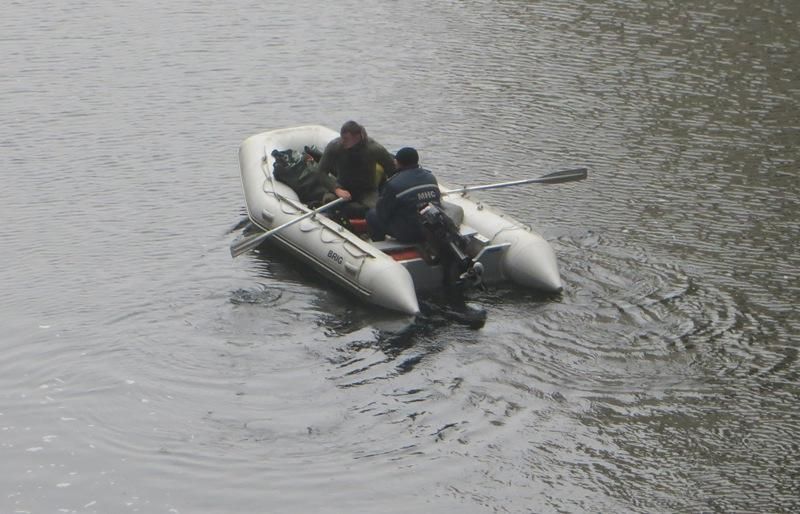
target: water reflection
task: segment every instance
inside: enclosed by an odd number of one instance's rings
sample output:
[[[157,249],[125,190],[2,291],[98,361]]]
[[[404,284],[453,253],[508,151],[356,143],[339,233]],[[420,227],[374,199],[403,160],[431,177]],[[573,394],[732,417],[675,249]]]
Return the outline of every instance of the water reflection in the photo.
[[[274,4],[257,16],[244,4],[144,6],[132,3],[98,11],[78,4],[41,13],[37,4],[12,3],[0,22],[6,59],[0,94],[5,187],[0,188],[2,315],[5,330],[0,357],[0,478],[2,511],[263,512],[266,506],[294,512],[455,511],[562,512],[795,511],[797,505],[798,295],[797,215],[799,4],[792,0],[744,2],[663,1],[367,3],[348,0],[329,4]],[[231,261],[228,249],[235,219],[243,215],[236,148],[246,136],[272,128],[313,122],[335,127],[353,117],[389,147],[417,146],[425,164],[447,183],[494,183],[584,164],[591,169],[588,182],[485,193],[486,200],[539,229],[555,246],[566,287],[555,299],[501,286],[469,298],[489,313],[480,331],[433,309],[416,321],[376,314],[270,249]]]

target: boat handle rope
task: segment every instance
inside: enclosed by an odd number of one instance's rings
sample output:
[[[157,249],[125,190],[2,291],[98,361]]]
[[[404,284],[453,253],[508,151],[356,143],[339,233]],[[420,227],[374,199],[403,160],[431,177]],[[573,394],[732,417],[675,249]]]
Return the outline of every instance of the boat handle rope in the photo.
[[[303,208],[299,208],[293,201],[277,192],[275,186],[275,180],[272,174],[268,169],[268,157],[267,147],[264,145],[264,157],[262,160],[262,171],[265,175],[266,179],[262,186],[262,191],[266,194],[271,195],[278,200],[278,204],[282,213],[291,215],[299,213],[297,212],[303,213]],[[290,206],[290,209],[285,208],[286,204]]]
[[[264,150],[264,157],[262,160],[262,170],[266,178],[262,187],[264,193],[269,194],[277,199],[281,211],[285,214],[293,215],[304,210],[298,207],[294,201],[278,193],[275,187],[275,179],[268,169],[267,147],[265,145]],[[299,227],[302,232],[310,232],[320,229],[319,240],[326,244],[338,241],[346,241],[346,238],[343,237],[335,230],[322,224],[316,223],[309,227],[306,223],[301,223]],[[324,235],[326,231],[330,232],[334,237],[329,240],[324,239]],[[312,219],[317,217],[315,215]]]
[[[268,169],[268,154],[267,147],[264,145],[264,157],[261,163],[262,171],[265,176],[265,180],[262,186],[262,191],[266,194],[271,195],[277,199],[281,211],[285,214],[297,214],[298,211],[302,212],[303,208],[298,208],[294,201],[278,193],[275,189],[275,180],[272,174]],[[320,240],[324,243],[328,244],[333,242],[337,239],[345,242],[350,246],[357,248],[361,251],[361,255],[354,255],[352,251],[348,249],[348,252],[355,257],[376,257],[371,253],[366,251],[346,238],[342,236],[335,230],[323,224],[317,224],[309,229],[304,229],[301,222],[300,230],[304,232],[310,232],[320,228]],[[323,235],[326,231],[331,232],[335,237],[335,239],[325,240]],[[284,208],[287,204],[290,208],[290,211]],[[312,219],[317,217],[315,215]]]
[[[507,231],[517,230],[521,230],[531,232],[532,230],[530,226],[521,223],[519,224],[514,224],[506,226],[501,228],[497,231],[489,238],[490,242],[494,242],[495,238],[501,234]]]

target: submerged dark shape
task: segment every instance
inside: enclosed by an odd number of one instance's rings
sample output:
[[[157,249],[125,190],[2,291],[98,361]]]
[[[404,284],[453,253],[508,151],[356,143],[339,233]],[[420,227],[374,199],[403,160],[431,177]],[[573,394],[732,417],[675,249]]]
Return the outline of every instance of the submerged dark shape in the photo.
[[[438,318],[462,324],[471,329],[477,330],[483,327],[487,319],[487,310],[477,306],[471,305],[463,301],[455,301],[445,305],[436,304],[435,302],[420,301],[421,314],[417,318],[423,320],[429,320]]]

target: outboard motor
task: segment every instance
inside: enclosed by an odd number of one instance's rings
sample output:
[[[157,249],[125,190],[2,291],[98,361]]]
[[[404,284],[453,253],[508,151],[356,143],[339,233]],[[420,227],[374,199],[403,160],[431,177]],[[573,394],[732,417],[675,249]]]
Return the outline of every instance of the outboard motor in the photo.
[[[480,286],[482,278],[483,266],[480,262],[474,262],[468,252],[469,240],[461,235],[458,228],[450,217],[445,214],[442,208],[429,202],[419,212],[420,220],[426,236],[426,250],[432,262],[441,262],[444,268],[446,286],[459,285]]]

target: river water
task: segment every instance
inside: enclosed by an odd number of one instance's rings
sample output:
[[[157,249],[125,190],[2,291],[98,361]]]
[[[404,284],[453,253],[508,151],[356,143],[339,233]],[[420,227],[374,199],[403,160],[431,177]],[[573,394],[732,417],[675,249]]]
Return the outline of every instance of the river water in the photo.
[[[794,0],[391,1],[277,2],[43,2],[8,4],[0,21],[0,163],[2,167],[0,251],[0,511],[25,513],[504,512],[794,512],[800,509],[799,277],[800,4]],[[360,304],[271,249],[232,260],[228,249],[244,211],[237,158],[240,141],[263,130],[310,123],[336,127],[352,117],[390,149],[416,145],[425,165],[450,184],[479,184],[536,176],[558,169],[587,165],[590,178],[582,182],[485,192],[481,198],[535,227],[554,245],[566,291],[551,299],[505,285],[470,298],[489,313],[485,327],[476,331],[434,312],[413,321]]]

